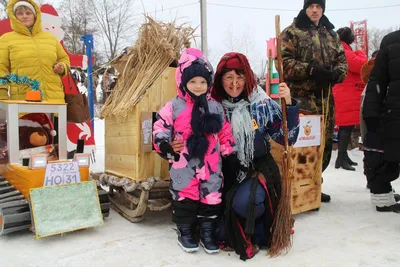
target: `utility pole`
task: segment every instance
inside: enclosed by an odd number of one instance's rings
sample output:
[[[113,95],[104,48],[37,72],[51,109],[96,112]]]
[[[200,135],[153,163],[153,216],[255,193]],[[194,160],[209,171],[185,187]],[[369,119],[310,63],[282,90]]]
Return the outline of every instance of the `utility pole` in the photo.
[[[207,5],[206,0],[200,0],[200,4],[201,22],[201,49],[204,55],[207,56],[208,56],[207,41]]]

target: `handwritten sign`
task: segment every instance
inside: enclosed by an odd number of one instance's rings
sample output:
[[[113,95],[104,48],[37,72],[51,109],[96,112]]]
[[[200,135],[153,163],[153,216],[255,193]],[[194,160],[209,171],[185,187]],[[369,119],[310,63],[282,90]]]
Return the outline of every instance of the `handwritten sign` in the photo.
[[[44,186],[51,186],[62,185],[80,182],[80,174],[78,164],[75,160],[72,162],[67,162],[49,163],[47,164],[44,182]]]

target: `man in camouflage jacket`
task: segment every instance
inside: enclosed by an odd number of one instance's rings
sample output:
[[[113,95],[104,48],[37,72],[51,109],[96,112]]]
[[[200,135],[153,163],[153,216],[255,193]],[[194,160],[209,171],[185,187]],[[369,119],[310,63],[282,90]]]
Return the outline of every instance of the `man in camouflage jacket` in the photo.
[[[305,0],[303,8],[295,19],[294,22],[281,33],[281,44],[283,63],[283,72],[285,81],[291,89],[293,97],[298,99],[301,108],[305,114],[317,114],[322,115],[324,110],[327,120],[325,130],[325,151],[324,149],[322,172],[326,169],[330,161],[333,141],[332,140],[334,129],[334,102],[331,88],[337,83],[342,82],[346,77],[348,68],[344,51],[337,34],[333,31],[334,27],[324,14],[326,0]],[[330,196],[322,193],[322,202],[330,202]]]

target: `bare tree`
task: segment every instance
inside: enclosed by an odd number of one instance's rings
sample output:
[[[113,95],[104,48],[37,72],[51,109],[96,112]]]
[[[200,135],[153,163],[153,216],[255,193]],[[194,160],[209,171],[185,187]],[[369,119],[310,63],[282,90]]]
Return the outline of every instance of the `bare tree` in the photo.
[[[369,56],[371,56],[371,55],[374,51],[379,50],[382,39],[388,34],[396,30],[398,30],[400,29],[400,25],[399,25],[397,26],[396,26],[384,29],[380,29],[373,27],[372,28],[368,30],[368,36]]]
[[[63,0],[60,7],[60,11],[63,24],[62,27],[65,33],[64,44],[68,51],[75,54],[79,53],[84,54],[85,52],[83,44],[80,38],[85,34],[95,34],[96,32],[95,22],[96,22],[94,15],[90,11],[89,7],[91,3],[90,0]]]
[[[245,24],[243,32],[239,32],[235,30],[234,26],[232,25],[227,26],[225,32],[225,46],[232,51],[236,51],[244,54],[247,55],[254,53],[254,38],[249,26]]]
[[[264,61],[262,60],[266,60],[266,55],[261,55],[263,56],[258,55],[255,51],[254,40],[254,36],[251,31],[249,25],[244,25],[244,32],[236,31],[233,25],[228,25],[225,31],[225,39],[224,43],[226,48],[230,51],[240,52],[246,56],[249,60],[253,68],[254,73],[256,74],[265,72]],[[263,75],[259,76],[262,77]]]
[[[7,6],[8,0],[0,0],[0,19],[7,17]]]
[[[116,57],[122,48],[122,43],[124,39],[130,36],[128,31],[132,31],[134,24],[132,17],[133,12],[132,8],[135,0],[90,0],[91,6],[96,19],[105,48],[108,60],[110,60]]]

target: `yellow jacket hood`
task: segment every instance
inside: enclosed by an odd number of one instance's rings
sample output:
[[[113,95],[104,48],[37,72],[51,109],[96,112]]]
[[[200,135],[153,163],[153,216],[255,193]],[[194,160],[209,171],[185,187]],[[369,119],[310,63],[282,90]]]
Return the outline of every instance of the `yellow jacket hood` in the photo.
[[[29,3],[35,8],[36,12],[36,18],[33,26],[31,31],[18,20],[15,15],[13,9],[14,5],[21,0],[10,0],[8,4],[7,5],[7,9],[8,15],[10,19],[11,26],[14,31],[24,35],[26,35],[30,36],[31,34],[34,35],[42,31],[41,11],[39,7],[34,1],[30,0],[23,0]]]

